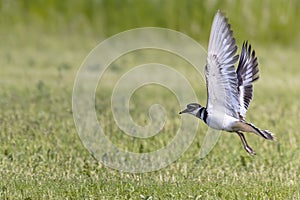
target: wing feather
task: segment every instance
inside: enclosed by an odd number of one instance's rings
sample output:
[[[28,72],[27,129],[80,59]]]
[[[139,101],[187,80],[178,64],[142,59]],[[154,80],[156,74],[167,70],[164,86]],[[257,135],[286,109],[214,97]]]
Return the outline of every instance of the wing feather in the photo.
[[[214,111],[225,113],[231,116],[238,118],[238,111],[239,107],[238,98],[238,85],[237,76],[234,65],[238,59],[236,42],[233,36],[233,33],[224,15],[219,11],[218,11],[214,18],[211,30],[208,49],[208,53],[207,62],[206,66],[205,71],[207,86],[207,111],[213,114]]]
[[[243,43],[243,44],[240,58],[237,70],[238,85],[239,105],[239,112],[240,118],[244,119],[249,106],[253,96],[253,87],[252,83],[257,80],[259,79],[259,72],[257,58],[255,55],[255,51],[251,49],[251,45],[248,46],[248,42],[247,41]]]

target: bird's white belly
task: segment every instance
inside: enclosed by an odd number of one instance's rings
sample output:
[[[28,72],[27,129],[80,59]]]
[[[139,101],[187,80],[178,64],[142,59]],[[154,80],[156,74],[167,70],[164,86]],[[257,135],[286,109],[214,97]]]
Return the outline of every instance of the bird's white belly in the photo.
[[[239,122],[239,120],[235,118],[224,113],[214,113],[207,118],[207,123],[210,127],[218,130],[233,131],[234,131],[234,125],[235,125],[238,120]]]

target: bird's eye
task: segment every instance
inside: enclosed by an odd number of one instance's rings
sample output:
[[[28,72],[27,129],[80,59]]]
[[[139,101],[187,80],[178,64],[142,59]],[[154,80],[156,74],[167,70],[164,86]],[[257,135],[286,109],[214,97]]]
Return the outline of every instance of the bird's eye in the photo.
[[[191,104],[190,104],[188,105],[187,106],[188,109],[193,109],[195,106]]]

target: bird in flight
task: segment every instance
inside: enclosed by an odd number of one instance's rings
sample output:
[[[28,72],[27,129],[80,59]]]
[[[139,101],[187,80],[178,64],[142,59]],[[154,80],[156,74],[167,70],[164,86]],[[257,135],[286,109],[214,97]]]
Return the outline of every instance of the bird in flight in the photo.
[[[273,134],[267,130],[263,130],[250,123],[246,122],[245,119],[246,113],[253,95],[253,87],[252,83],[259,79],[259,73],[257,58],[254,50],[251,49],[251,45],[247,41],[243,43],[240,59],[236,54],[237,50],[236,42],[227,19],[222,12],[218,11],[215,16],[212,24],[208,48],[208,52],[205,69],[206,82],[207,86],[207,101],[206,108],[197,103],[192,103],[187,105],[187,108],[179,113],[180,114],[186,113],[191,114],[203,120],[209,127],[219,130],[237,133],[243,144],[244,149],[251,155],[256,154],[248,144],[244,135],[243,132],[249,132],[254,133],[268,140],[274,140]],[[237,70],[235,70],[234,64],[239,60]]]

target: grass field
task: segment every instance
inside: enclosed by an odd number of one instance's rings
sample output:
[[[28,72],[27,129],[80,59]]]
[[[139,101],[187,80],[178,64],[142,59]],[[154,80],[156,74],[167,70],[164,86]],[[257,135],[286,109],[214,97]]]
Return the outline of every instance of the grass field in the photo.
[[[172,4],[164,3],[158,9],[165,9],[169,20],[165,20],[161,14],[152,14],[153,20],[147,16],[153,10],[156,3],[138,3],[133,7],[134,0],[123,4],[117,1],[103,1],[100,7],[94,6],[99,1],[90,1],[91,4],[75,1],[74,10],[70,9],[69,1],[60,4],[55,1],[24,3],[2,0],[1,4],[0,59],[0,184],[0,199],[300,199],[300,135],[299,131],[300,113],[300,73],[299,22],[299,12],[296,1],[275,1],[270,4],[268,0],[261,4],[252,5],[247,17],[238,17],[246,5],[240,5],[233,0],[223,4],[216,0],[213,6],[195,1],[201,11],[208,12],[197,12],[197,7],[186,3]],[[83,146],[75,128],[72,112],[72,91],[77,71],[88,53],[105,37],[130,28],[141,26],[162,26],[182,31],[205,44],[213,14],[218,6],[227,12],[237,37],[239,47],[245,39],[249,39],[256,51],[259,59],[261,79],[255,84],[254,98],[246,118],[260,127],[268,129],[275,133],[278,141],[270,142],[251,134],[247,134],[248,142],[258,155],[251,157],[245,152],[239,139],[235,134],[223,133],[211,153],[200,161],[198,155],[207,127],[199,120],[199,130],[191,146],[176,162],[161,170],[142,174],[135,174],[122,172],[108,168],[95,160]],[[122,148],[137,152],[148,152],[161,147],[172,138],[180,120],[177,112],[181,109],[171,93],[159,87],[142,88],[137,91],[131,103],[131,113],[134,120],[143,125],[147,119],[148,109],[151,104],[158,102],[165,106],[169,120],[164,130],[166,135],[143,141],[137,141],[123,136],[110,115],[101,113],[109,113],[111,88],[107,86],[104,93],[97,93],[96,106],[99,120],[104,120],[106,126],[111,128],[107,135]],[[271,14],[281,19],[278,13],[283,13],[284,26],[279,25],[277,18],[268,20],[269,28],[264,28],[264,24],[258,22],[257,13],[262,13],[262,5]],[[189,77],[197,89],[199,101],[204,105],[206,96],[203,81],[199,87],[195,76],[183,69],[185,75]],[[108,73],[106,80],[121,76],[118,67],[122,67],[122,59]],[[108,12],[120,7],[121,17],[127,14],[131,15],[122,22],[116,22],[117,12]],[[198,19],[204,30],[194,29],[184,24],[189,24],[191,20],[197,24]],[[177,21],[176,9],[192,9],[193,12],[182,12],[181,21]],[[139,12],[144,13],[139,20],[134,16]],[[246,18],[251,25],[244,27],[243,22]],[[97,25],[97,18],[105,20]],[[101,12],[98,16],[97,7]]]

